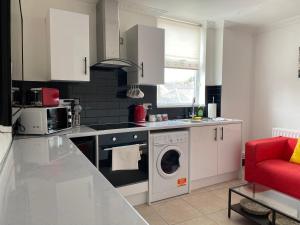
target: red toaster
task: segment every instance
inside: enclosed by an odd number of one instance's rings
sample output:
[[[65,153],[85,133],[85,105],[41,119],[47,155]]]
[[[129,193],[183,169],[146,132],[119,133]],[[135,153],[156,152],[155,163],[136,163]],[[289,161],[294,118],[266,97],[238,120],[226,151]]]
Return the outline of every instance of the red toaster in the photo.
[[[30,105],[42,107],[54,107],[59,105],[59,90],[55,88],[47,88],[41,87],[43,88],[31,88],[29,92],[27,94],[27,101]]]

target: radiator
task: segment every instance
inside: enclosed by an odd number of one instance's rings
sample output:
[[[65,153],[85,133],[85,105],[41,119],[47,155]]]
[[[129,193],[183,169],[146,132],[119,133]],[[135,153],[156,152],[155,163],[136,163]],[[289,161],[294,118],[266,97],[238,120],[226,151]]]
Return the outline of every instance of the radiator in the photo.
[[[287,129],[281,128],[273,128],[272,131],[272,135],[273,137],[280,136],[295,138],[300,138],[300,131],[298,130]]]

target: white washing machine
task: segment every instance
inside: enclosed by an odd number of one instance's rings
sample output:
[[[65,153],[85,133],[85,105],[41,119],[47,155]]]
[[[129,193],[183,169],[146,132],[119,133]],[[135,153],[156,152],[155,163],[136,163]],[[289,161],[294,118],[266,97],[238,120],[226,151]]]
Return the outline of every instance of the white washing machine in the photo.
[[[149,152],[150,156],[150,179],[149,198],[149,202],[152,202],[176,196],[184,194],[189,192],[189,142],[188,131],[175,131],[173,132],[166,132],[151,134],[151,148]]]

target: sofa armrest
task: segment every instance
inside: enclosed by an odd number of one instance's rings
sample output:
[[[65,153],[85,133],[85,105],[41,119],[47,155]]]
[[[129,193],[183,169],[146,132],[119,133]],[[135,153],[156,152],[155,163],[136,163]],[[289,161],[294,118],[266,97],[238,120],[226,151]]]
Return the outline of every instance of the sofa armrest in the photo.
[[[247,142],[245,148],[245,179],[249,181],[254,181],[255,171],[256,164],[262,161],[264,161],[270,159],[278,159],[283,158],[283,152],[287,145],[288,138],[284,137],[275,137],[273,138],[263,139],[251,141]]]

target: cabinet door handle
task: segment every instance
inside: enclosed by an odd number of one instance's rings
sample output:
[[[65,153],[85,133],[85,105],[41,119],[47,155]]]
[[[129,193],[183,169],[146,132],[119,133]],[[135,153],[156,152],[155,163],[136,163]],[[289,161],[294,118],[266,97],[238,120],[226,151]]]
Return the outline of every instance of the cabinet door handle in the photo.
[[[84,60],[84,65],[85,69],[84,70],[84,74],[87,74],[87,57],[85,57]]]
[[[141,68],[142,72],[141,73],[141,77],[144,77],[144,66],[143,61],[141,64]]]
[[[216,128],[213,130],[215,131],[215,135],[214,140],[217,141],[217,137],[218,129]]]
[[[223,142],[224,138],[224,129],[225,128],[221,127],[221,136],[220,138]]]

